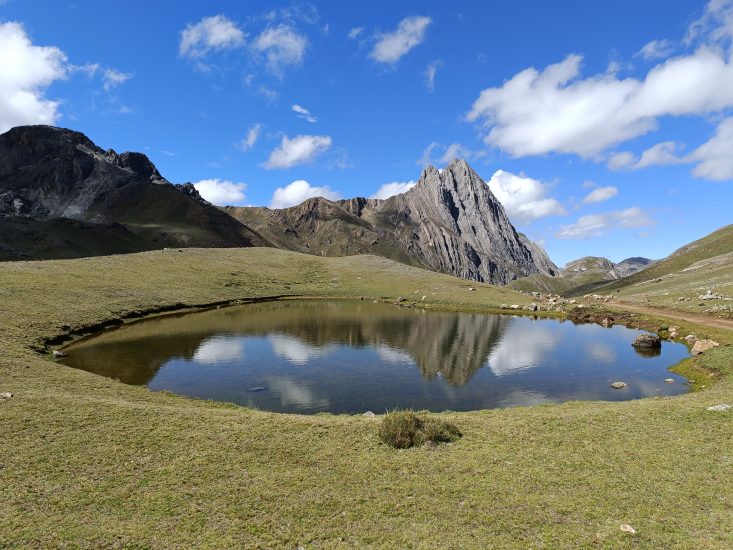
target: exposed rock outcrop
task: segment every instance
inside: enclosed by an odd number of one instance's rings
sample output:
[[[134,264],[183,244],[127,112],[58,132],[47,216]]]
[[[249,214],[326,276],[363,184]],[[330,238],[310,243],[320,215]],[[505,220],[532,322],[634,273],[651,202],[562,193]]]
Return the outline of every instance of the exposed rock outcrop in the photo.
[[[186,185],[179,189],[163,178],[151,161],[141,153],[127,152],[119,154],[112,150],[102,150],[80,132],[49,126],[24,126],[14,128],[0,136],[0,244],[0,259],[73,257],[145,250],[170,246],[197,246],[214,247],[266,245],[266,240],[204,201]]]
[[[535,273],[553,276],[560,272],[540,247],[515,230],[501,204],[478,174],[464,160],[456,160],[441,171],[431,166],[425,169],[418,183],[409,191],[383,200],[358,198],[333,202],[322,198],[310,199],[295,207],[279,210],[263,208],[239,208],[229,207],[225,210],[279,246],[313,254],[335,256],[365,253],[371,253],[468,279],[501,284]]]

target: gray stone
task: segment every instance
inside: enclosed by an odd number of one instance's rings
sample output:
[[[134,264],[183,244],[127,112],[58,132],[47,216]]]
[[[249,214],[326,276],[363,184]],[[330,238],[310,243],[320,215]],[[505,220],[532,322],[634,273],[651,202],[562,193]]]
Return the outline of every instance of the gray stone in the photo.
[[[616,389],[623,389],[628,387],[628,384],[624,382],[620,381],[615,381],[617,382],[612,382],[610,385],[611,388]]]
[[[12,398],[13,396],[13,394],[9,392],[0,392],[0,401],[6,400]]]
[[[371,411],[367,411],[361,416],[368,418],[372,418],[376,417],[375,413],[374,413]]]
[[[638,335],[632,344],[633,347],[644,349],[652,349],[661,347],[661,339],[658,335],[649,333]]]
[[[727,411],[733,408],[733,405],[727,404],[718,404],[720,405],[716,405],[707,407],[707,411],[723,412]]]
[[[67,353],[64,352],[59,350],[53,350],[53,352],[52,353],[54,358],[62,358],[67,357]]]

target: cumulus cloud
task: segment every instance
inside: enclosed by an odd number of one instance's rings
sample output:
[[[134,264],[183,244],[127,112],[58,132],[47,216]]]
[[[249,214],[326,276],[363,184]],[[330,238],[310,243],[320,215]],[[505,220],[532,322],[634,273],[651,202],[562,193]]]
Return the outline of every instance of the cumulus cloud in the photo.
[[[124,73],[115,69],[109,68],[105,70],[102,78],[103,82],[103,86],[105,91],[109,91],[114,88],[122,84],[131,78],[132,78],[132,74],[128,73]]]
[[[236,183],[228,180],[214,179],[204,179],[192,184],[203,198],[215,205],[222,206],[240,203],[245,200],[246,183]]]
[[[336,200],[340,199],[340,194],[326,186],[312,186],[305,180],[297,180],[282,188],[277,188],[273,195],[270,206],[272,208],[286,208],[300,204],[308,198],[317,197],[322,197],[331,200]]]
[[[299,135],[291,139],[284,135],[280,146],[272,151],[264,166],[269,169],[289,168],[293,166],[306,163],[312,161],[316,156],[330,148],[332,141],[331,137],[327,135],[322,136],[310,135]]]
[[[626,151],[612,154],[609,158],[608,163],[608,167],[613,170],[635,170],[652,166],[660,166],[678,164],[689,162],[689,160],[678,155],[682,145],[673,141],[665,141],[657,144],[643,151],[638,159],[633,153]]]
[[[238,148],[243,151],[247,151],[251,149],[255,144],[258,140],[261,128],[261,123],[256,123],[250,127],[245,138],[242,139],[237,145]]]
[[[591,204],[596,203],[603,202],[612,198],[618,194],[618,189],[612,186],[603,187],[597,188],[592,191],[583,198],[582,202],[585,204]]]
[[[0,101],[0,132],[4,132],[14,126],[28,124],[54,124],[58,117],[58,102],[44,98],[44,93],[47,87],[55,81],[66,77],[68,70],[66,55],[59,48],[48,46],[37,46],[33,44],[22,25],[16,22],[0,23]]]
[[[384,184],[369,198],[376,199],[386,199],[392,196],[406,192],[416,185],[416,182],[411,180],[407,182],[393,182]]]
[[[393,64],[415,47],[424,41],[427,29],[432,21],[431,18],[423,16],[411,16],[402,20],[395,31],[388,33],[384,33],[377,35],[377,40],[369,56],[378,62],[388,64]]]
[[[674,50],[674,46],[672,42],[668,40],[652,40],[640,49],[635,55],[635,57],[641,57],[646,60],[655,60],[668,57]]]
[[[252,45],[254,51],[265,56],[268,69],[277,76],[281,76],[286,67],[300,64],[304,57],[308,42],[305,36],[289,25],[282,24],[274,27],[269,27],[256,37]]]
[[[195,24],[190,24],[182,31],[179,46],[179,55],[193,59],[205,57],[211,51],[237,48],[244,43],[245,34],[233,21],[222,15],[205,17]]]
[[[489,187],[502,205],[511,219],[526,224],[538,219],[555,215],[564,215],[566,212],[562,205],[555,199],[548,197],[548,186],[537,180],[521,175],[516,175],[498,169],[492,176],[488,183]]]
[[[598,214],[586,215],[579,218],[577,222],[563,226],[556,232],[555,237],[562,239],[587,239],[599,237],[613,230],[620,228],[634,228],[648,226],[654,223],[647,212],[638,207],[632,207],[624,210],[614,211]]]
[[[694,176],[717,181],[733,179],[733,117],[723,120],[718,126],[715,135],[707,142],[699,147],[688,158],[698,163],[692,172]]]
[[[436,60],[428,65],[425,71],[425,83],[427,88],[429,92],[433,92],[435,88],[435,79],[438,69],[442,68],[443,62],[440,60]]]
[[[309,110],[297,104],[292,105],[292,109],[296,114],[297,117],[305,120],[310,123],[318,123],[318,118],[312,115]]]
[[[716,113],[733,106],[733,66],[718,48],[702,46],[692,54],[670,59],[652,68],[643,80],[630,78],[620,79],[615,75],[604,73],[580,79],[581,55],[571,55],[561,62],[547,67],[542,72],[532,67],[520,72],[501,86],[483,90],[467,115],[468,120],[481,122],[485,132],[484,140],[489,145],[501,148],[516,157],[554,152],[578,154],[582,157],[593,157],[613,146],[656,129],[659,117]]]

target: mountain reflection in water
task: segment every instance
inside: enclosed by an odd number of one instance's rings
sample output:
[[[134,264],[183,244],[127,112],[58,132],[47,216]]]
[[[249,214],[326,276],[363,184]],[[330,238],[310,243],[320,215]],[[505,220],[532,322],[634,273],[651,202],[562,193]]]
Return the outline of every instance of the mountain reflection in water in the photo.
[[[687,354],[685,346],[666,342],[661,356],[645,358],[637,355],[629,344],[638,332],[621,327],[607,328],[512,316],[433,312],[366,302],[312,300],[270,302],[149,320],[114,330],[70,347],[65,364],[126,382],[203,398],[222,400],[284,412],[359,412],[404,407],[437,410],[462,410],[532,404],[573,399],[629,399],[652,395],[669,395],[685,391],[684,379],[665,370]],[[627,391],[610,390],[610,381],[619,379],[630,383]],[[664,378],[676,378],[677,384],[664,384]]]

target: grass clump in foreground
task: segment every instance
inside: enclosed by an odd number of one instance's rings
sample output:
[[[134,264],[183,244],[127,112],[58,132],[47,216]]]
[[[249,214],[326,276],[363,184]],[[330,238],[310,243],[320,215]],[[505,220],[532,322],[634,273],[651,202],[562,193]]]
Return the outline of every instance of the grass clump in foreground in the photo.
[[[386,444],[399,449],[403,449],[428,444],[448,443],[458,440],[462,435],[459,429],[451,423],[431,418],[421,418],[413,412],[407,411],[394,411],[387,414],[382,421],[379,431],[379,437]]]

